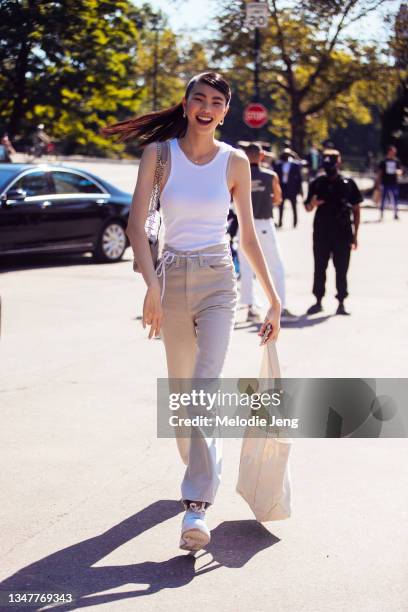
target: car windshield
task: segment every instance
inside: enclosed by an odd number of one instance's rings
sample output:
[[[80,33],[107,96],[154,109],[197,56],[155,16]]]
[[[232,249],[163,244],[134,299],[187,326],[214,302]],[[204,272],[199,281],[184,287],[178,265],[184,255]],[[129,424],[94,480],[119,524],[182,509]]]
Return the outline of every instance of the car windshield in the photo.
[[[15,168],[2,168],[0,164],[0,191],[4,188],[9,181],[11,179],[17,174]]]

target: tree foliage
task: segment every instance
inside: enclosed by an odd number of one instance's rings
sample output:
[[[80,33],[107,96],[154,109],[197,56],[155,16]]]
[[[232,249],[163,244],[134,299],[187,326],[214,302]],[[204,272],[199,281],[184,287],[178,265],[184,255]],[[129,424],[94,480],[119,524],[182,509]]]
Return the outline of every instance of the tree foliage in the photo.
[[[269,0],[269,21],[267,29],[261,29],[261,99],[271,111],[271,131],[277,137],[291,137],[293,145],[299,152],[303,151],[306,140],[327,136],[329,128],[343,126],[351,117],[365,123],[371,121],[371,108],[375,105],[385,105],[395,89],[396,81],[395,70],[385,61],[378,44],[360,42],[348,33],[348,27],[384,3],[379,0],[350,0],[346,2],[328,1],[287,1]],[[222,2],[223,9],[219,19],[219,33],[213,45],[213,59],[224,65],[237,87],[241,98],[249,101],[252,97],[252,75],[254,66],[253,35],[246,29],[244,3],[239,0]]]
[[[399,86],[395,96],[391,102],[384,111],[382,115],[382,124],[381,143],[384,151],[390,143],[397,145],[400,156],[404,164],[408,164],[408,4],[402,3],[393,23],[393,31],[390,40],[390,50],[393,56],[399,80]]]
[[[164,14],[155,12],[147,2],[138,8],[129,0],[52,0],[3,0],[0,4],[0,123],[12,136],[27,135],[41,122],[66,153],[103,154],[135,153],[135,145],[115,143],[99,134],[101,126],[180,101],[186,82],[194,73],[217,67],[231,79],[234,94],[232,107],[221,135],[231,142],[254,135],[242,122],[243,106],[253,98],[254,33],[245,28],[245,2],[241,0],[219,0],[218,30],[209,42],[193,40],[189,35],[177,36],[169,26]],[[372,42],[361,42],[351,35],[349,27],[382,6],[386,7],[389,0],[267,0],[269,15],[268,27],[260,31],[261,100],[270,110],[270,125],[257,133],[261,137],[291,138],[295,148],[302,152],[308,140],[325,138],[336,127],[344,127],[351,120],[367,124],[372,121],[373,110],[383,109],[398,97],[395,91],[406,92],[407,37],[407,11],[401,7],[397,19],[389,17],[389,26],[392,30],[387,50]]]
[[[192,44],[180,50],[176,37],[162,14],[156,15],[147,3],[138,9],[128,0],[79,0],[44,2],[40,0],[3,0],[0,7],[0,121],[12,136],[29,134],[39,122],[45,123],[47,132],[60,142],[65,153],[79,152],[86,154],[116,154],[124,150],[125,145],[114,143],[100,134],[100,127],[152,109],[154,64],[157,59],[157,98],[161,106],[173,104],[183,92],[183,74],[193,66],[196,60],[203,61],[204,51],[200,45]]]

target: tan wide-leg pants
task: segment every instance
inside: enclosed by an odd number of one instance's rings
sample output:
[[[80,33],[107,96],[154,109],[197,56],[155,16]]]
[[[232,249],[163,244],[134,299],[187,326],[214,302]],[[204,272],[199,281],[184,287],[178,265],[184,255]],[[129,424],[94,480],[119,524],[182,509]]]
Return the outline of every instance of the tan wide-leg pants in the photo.
[[[198,378],[215,379],[221,377],[234,324],[237,299],[237,282],[233,263],[228,244],[222,244],[195,251],[180,251],[164,245],[162,258],[167,257],[168,263],[162,265],[162,272],[159,278],[164,293],[162,298],[163,314],[161,333],[165,346],[169,379],[193,379]],[[187,466],[181,486],[182,499],[213,503],[221,479],[222,449],[222,438],[205,436],[198,428],[188,437],[175,436],[182,460]],[[175,257],[164,255],[171,252]]]

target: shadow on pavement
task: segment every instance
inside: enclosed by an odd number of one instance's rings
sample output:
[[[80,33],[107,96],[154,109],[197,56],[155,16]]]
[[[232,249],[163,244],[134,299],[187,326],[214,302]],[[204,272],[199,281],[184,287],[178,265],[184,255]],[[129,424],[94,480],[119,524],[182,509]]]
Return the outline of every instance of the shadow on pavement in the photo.
[[[270,533],[262,524],[255,520],[241,520],[239,521],[226,521],[217,526],[211,533],[211,541],[201,556],[208,553],[212,556],[214,562],[218,563],[217,567],[240,568],[244,566],[249,560],[262,550],[271,546],[280,541],[277,537]]]
[[[65,548],[27,566],[1,582],[0,587],[4,603],[8,592],[45,593],[73,593],[73,603],[52,604],[52,610],[60,612],[153,594],[165,589],[182,587],[192,581],[195,577],[221,567],[238,568],[244,566],[256,553],[280,541],[256,520],[231,521],[224,522],[212,531],[212,539],[208,548],[195,555],[183,553],[162,562],[147,561],[142,563],[113,566],[92,567],[113,551],[139,535],[183,511],[180,501],[160,499],[102,534]],[[19,609],[32,610],[44,610],[48,604],[26,603]],[[196,559],[210,553],[212,559],[195,571]],[[104,592],[126,586],[126,590],[114,593]],[[178,546],[178,533],[174,533],[174,546]],[[17,605],[10,609],[18,609]]]
[[[310,317],[306,315],[301,315],[298,320],[292,322],[284,321],[281,322],[281,328],[301,328],[312,327],[318,324],[326,322],[329,319],[336,315],[334,314],[335,313],[316,317],[317,316]],[[261,323],[257,323],[248,321],[244,321],[242,322],[237,322],[234,327],[235,330],[246,330],[252,333],[258,333],[261,327]]]

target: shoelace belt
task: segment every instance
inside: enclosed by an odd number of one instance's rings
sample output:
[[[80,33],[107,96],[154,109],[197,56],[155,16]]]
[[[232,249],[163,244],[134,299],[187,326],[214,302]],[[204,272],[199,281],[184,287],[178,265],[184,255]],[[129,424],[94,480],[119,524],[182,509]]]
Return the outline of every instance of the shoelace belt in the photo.
[[[190,258],[202,256],[208,257],[213,256],[221,256],[226,254],[225,252],[221,253],[206,253],[188,254],[190,255],[183,254],[179,254],[166,250],[163,251],[161,259],[158,264],[156,268],[156,272],[158,277],[163,276],[163,283],[161,295],[161,302],[163,299],[165,288],[165,275],[166,265],[173,263],[174,259],[178,257]]]

